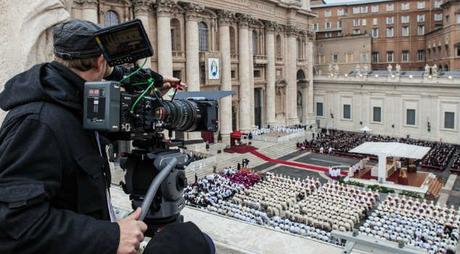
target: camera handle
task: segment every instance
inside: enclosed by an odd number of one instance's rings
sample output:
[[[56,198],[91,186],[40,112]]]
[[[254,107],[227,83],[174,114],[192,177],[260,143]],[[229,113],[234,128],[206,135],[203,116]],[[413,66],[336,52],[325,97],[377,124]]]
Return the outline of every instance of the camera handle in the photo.
[[[176,167],[177,162],[177,158],[171,158],[167,164],[161,169],[159,173],[153,180],[149,187],[144,200],[141,207],[141,211],[140,220],[143,221],[147,215],[150,207],[158,189],[163,181],[168,176],[172,169]]]

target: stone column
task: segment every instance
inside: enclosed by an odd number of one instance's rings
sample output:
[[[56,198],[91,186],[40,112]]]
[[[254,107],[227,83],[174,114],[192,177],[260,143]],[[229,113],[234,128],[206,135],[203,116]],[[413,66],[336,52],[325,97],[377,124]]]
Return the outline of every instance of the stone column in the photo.
[[[240,86],[239,90],[240,110],[240,130],[245,131],[250,130],[251,126],[251,110],[250,95],[250,62],[249,47],[248,43],[249,39],[248,16],[244,15],[241,15],[238,17],[240,22],[239,25],[239,76]]]
[[[308,37],[307,47],[306,52],[307,65],[308,91],[307,107],[305,111],[307,112],[307,123],[310,124],[315,124],[314,105],[314,90],[313,92],[314,84],[313,82],[314,78],[314,74],[313,70],[314,62],[314,48],[313,50],[314,45],[313,38]]]
[[[287,47],[286,66],[286,70],[285,72],[287,85],[286,90],[286,124],[289,125],[298,124],[297,109],[297,77],[296,73],[297,69],[297,50],[296,31],[295,27],[289,26],[287,28]]]
[[[82,10],[81,15],[82,13],[82,19],[90,21],[95,23],[98,24],[98,1],[96,0],[85,0],[83,1],[82,2]]]
[[[199,58],[199,37],[198,20],[200,12],[204,9],[200,6],[195,4],[188,4],[186,7],[186,46],[186,79],[188,87],[188,91],[200,91],[200,72],[199,65],[200,67]]]
[[[276,122],[276,107],[275,103],[276,99],[275,85],[276,79],[276,75],[275,60],[276,62],[275,53],[275,36],[274,32],[275,28],[275,23],[271,22],[267,22],[266,25],[267,32],[266,33],[266,47],[267,61],[266,78],[267,82],[266,91],[266,120],[267,124],[273,126]]]
[[[233,17],[234,17],[233,13],[227,11],[219,12],[219,47],[222,55],[221,68],[221,79],[222,81],[221,90],[226,91],[232,91],[231,70],[231,60],[230,39],[229,24],[234,20]],[[220,127],[222,138],[224,142],[229,140],[232,129],[232,96],[228,96],[221,99],[220,110]]]
[[[137,1],[133,1],[134,13],[134,17],[140,20],[142,20],[141,21],[148,36],[150,35],[150,31],[149,12],[152,10],[151,5],[151,1],[147,0],[135,0]],[[144,67],[147,68],[151,68],[151,58],[149,57],[145,63]],[[142,64],[146,60],[140,60],[137,64]]]
[[[254,80],[254,56],[253,51],[256,49],[253,49],[253,29],[250,28],[248,31],[248,37],[249,59],[249,90],[250,112],[250,122],[251,128],[255,128],[255,102],[254,91],[255,87]],[[249,23],[253,22],[253,19],[251,18]]]
[[[172,56],[171,33],[171,27],[170,25],[171,13],[174,3],[170,0],[159,0],[156,5],[157,21],[157,42],[158,72],[165,76],[172,76],[173,65],[172,62]]]

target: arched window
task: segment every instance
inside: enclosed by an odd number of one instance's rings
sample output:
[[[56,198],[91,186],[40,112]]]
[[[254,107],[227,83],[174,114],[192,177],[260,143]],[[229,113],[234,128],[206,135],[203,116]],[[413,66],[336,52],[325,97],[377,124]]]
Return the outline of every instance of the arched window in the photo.
[[[207,51],[209,50],[208,43],[208,27],[206,23],[204,22],[200,22],[199,25],[199,47],[200,51]]]
[[[107,11],[104,17],[104,26],[106,26],[106,27],[115,25],[119,24],[119,16],[115,11],[111,10],[110,10],[108,11]]]
[[[277,35],[276,40],[276,57],[277,57],[281,58],[282,56],[282,47],[281,36],[279,35]]]
[[[237,54],[236,40],[235,31],[234,27],[230,26],[229,30],[230,36],[230,48],[231,54]]]
[[[300,70],[297,71],[297,79],[298,81],[302,81],[305,80],[305,75],[304,71],[300,69]]]
[[[252,42],[253,56],[256,56],[258,53],[258,35],[257,31],[254,30],[252,34]]]
[[[178,19],[171,19],[171,36],[172,50],[175,51],[180,51],[182,50],[181,45],[181,38],[180,27],[180,23]]]

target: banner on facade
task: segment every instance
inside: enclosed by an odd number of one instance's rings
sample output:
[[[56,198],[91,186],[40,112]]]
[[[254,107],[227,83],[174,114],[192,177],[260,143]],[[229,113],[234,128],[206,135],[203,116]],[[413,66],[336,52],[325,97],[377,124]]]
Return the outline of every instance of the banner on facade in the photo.
[[[208,58],[208,79],[211,80],[219,80],[220,78],[220,71],[219,58]]]

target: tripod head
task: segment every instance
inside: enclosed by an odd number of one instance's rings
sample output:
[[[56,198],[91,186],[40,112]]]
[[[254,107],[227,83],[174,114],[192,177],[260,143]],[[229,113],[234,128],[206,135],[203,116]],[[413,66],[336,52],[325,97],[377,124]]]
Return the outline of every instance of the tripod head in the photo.
[[[148,230],[145,235],[149,236],[153,236],[157,230],[166,224],[178,222],[183,222],[183,217],[179,214],[185,205],[185,201],[183,197],[183,190],[187,184],[185,173],[185,167],[188,163],[189,159],[187,155],[175,149],[169,149],[162,135],[157,135],[148,140],[137,140],[133,142],[134,150],[126,156],[120,166],[126,171],[125,178],[125,183],[122,184],[124,191],[129,195],[133,208],[142,207],[141,219],[148,225]]]

